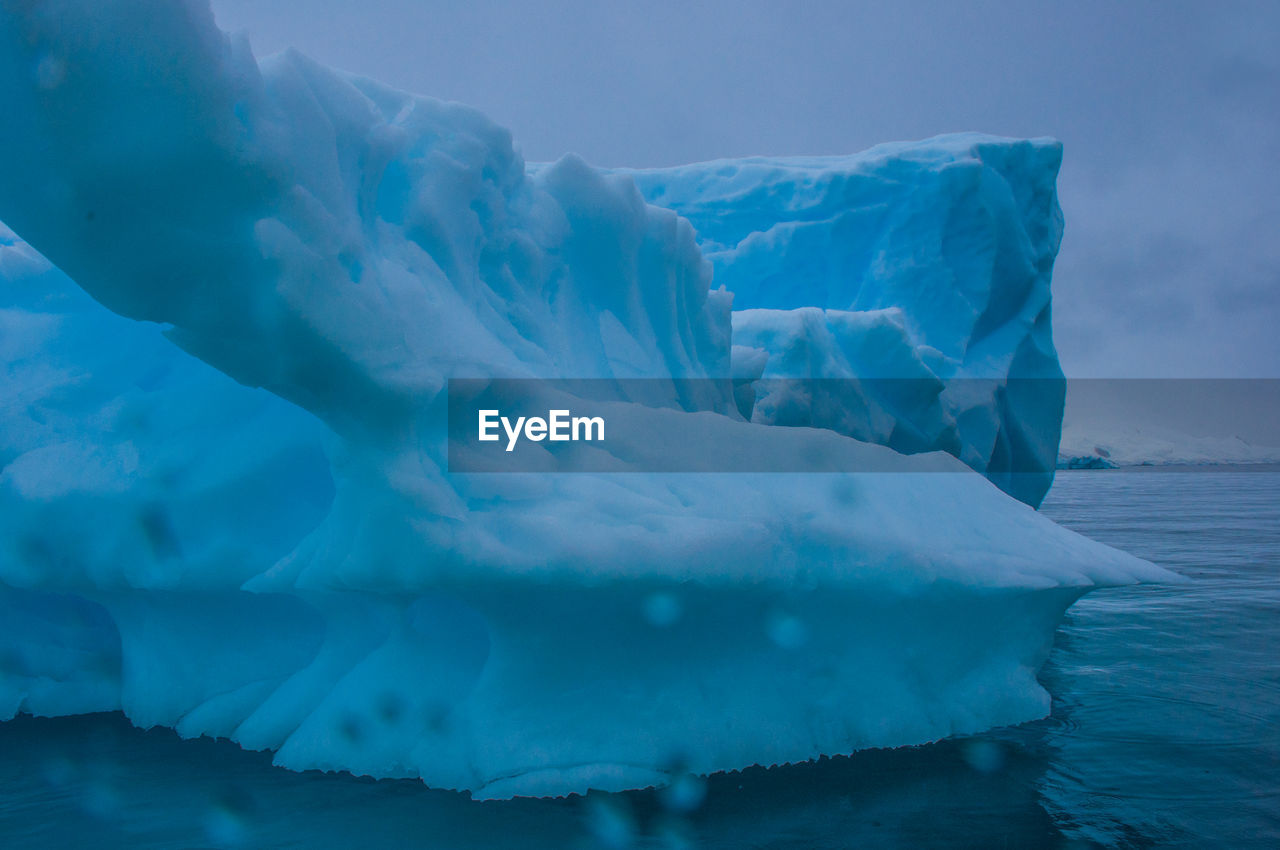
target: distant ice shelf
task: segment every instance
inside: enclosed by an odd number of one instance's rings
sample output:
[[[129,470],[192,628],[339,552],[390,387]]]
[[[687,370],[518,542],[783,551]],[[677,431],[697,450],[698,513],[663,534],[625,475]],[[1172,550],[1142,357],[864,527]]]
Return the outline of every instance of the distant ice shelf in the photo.
[[[1061,150],[1057,143],[959,135],[826,160],[719,162],[660,172],[602,172],[573,156],[529,171],[506,131],[466,106],[405,94],[288,52],[257,62],[244,37],[223,34],[198,0],[31,3],[0,21],[0,215],[0,433],[0,717],[123,710],[133,722],[272,750],[282,766],[412,778],[486,798],[660,785],[676,772],[705,773],[927,741],[1044,716],[1050,699],[1036,678],[1064,609],[1089,589],[1178,577],[1055,525],[1034,510],[1050,481],[1063,408],[1060,390],[1021,396],[1009,379],[1060,377],[1049,324],[1049,278],[1062,226],[1054,186]],[[701,378],[706,397],[635,410],[633,436],[604,442],[617,473],[460,475],[447,473],[445,383],[458,378]],[[875,462],[877,475],[659,474],[639,471],[645,422],[676,435],[662,450],[689,457],[727,440],[761,453]],[[918,377],[912,398],[860,394],[836,404],[738,396],[753,380],[784,378]],[[957,376],[993,380],[986,395],[956,396],[946,383]],[[1023,479],[1005,473],[1028,462],[1040,468]]]
[[[1109,468],[1134,466],[1214,465],[1280,464],[1280,448],[1256,445],[1236,437],[1194,436],[1175,429],[1154,425],[1088,425],[1082,424],[1064,426],[1058,456],[1058,468]]]

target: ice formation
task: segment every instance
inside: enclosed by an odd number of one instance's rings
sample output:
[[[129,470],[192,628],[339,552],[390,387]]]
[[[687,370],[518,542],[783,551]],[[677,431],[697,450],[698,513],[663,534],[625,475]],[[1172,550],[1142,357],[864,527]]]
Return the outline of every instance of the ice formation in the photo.
[[[855,440],[834,428],[786,428],[740,415],[734,389],[762,375],[1055,376],[1048,324],[1048,275],[1060,228],[1052,192],[1057,146],[964,135],[827,162],[698,166],[660,176],[598,172],[573,156],[528,173],[508,134],[474,111],[328,70],[293,52],[256,62],[244,38],[224,35],[196,1],[38,2],[0,18],[0,102],[11,119],[0,124],[0,217],[14,231],[1,239],[0,717],[122,709],[133,721],[273,750],[280,765],[410,777],[484,798],[629,788],[664,782],[673,770],[703,773],[932,740],[1044,715],[1049,697],[1035,679],[1063,610],[1090,587],[1172,578],[1157,567],[1064,530],[972,472],[961,461],[999,477],[999,458],[1056,447],[1061,399],[936,399],[927,409],[949,452],[898,453],[890,430]],[[864,459],[890,471],[864,475],[448,474],[443,414],[449,377],[702,378],[709,397],[636,412],[634,423],[682,435],[660,451],[692,455],[720,440],[737,440],[761,453]],[[610,446],[622,470],[638,465],[635,437]],[[881,400],[878,406],[924,434],[923,420]]]
[[[1051,334],[1049,278],[1063,231],[1055,184],[1062,146],[1052,139],[1013,141],[967,134],[909,144],[890,144],[848,157],[723,160],[668,169],[628,171],[650,202],[673,209],[692,222],[719,284],[734,292],[733,338],[741,357],[750,362],[752,350],[768,352],[763,377],[835,379],[836,398],[814,397],[813,384],[766,381],[774,396],[759,399],[752,421],[825,427],[908,451],[949,450],[1019,499],[1037,506],[1051,485],[1065,390]],[[858,417],[852,429],[844,412],[851,406],[883,415]],[[860,393],[849,386],[870,379]]]

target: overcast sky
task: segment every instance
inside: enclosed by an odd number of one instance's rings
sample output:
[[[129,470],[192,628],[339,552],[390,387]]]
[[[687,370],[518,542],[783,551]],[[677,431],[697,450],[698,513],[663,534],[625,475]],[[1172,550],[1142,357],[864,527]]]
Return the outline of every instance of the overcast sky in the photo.
[[[323,62],[409,90],[475,105],[512,131],[527,160],[550,160],[572,150],[600,165],[666,165],[727,156],[849,153],[882,142],[970,129],[1012,136],[1055,136],[1066,144],[1059,194],[1068,224],[1054,279],[1056,342],[1070,376],[1280,376],[1280,3],[1076,2],[701,2],[427,2],[416,0],[212,0],[223,29],[246,30],[260,57],[291,45]]]

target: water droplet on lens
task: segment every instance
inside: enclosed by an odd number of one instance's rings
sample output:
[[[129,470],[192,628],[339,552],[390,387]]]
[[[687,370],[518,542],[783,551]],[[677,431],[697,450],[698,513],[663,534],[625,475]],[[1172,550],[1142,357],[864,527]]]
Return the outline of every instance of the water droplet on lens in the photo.
[[[971,739],[961,743],[961,755],[967,764],[982,773],[994,773],[1003,767],[1005,759],[1005,754],[1000,744],[993,741],[978,739]]]
[[[674,778],[672,782],[661,791],[660,798],[664,806],[673,811],[684,813],[692,812],[701,806],[706,797],[706,783],[703,778],[690,774],[684,774]]]
[[[351,743],[359,743],[363,736],[362,724],[359,718],[354,715],[348,714],[342,720],[339,725],[339,733]]]
[[[60,58],[48,53],[42,53],[36,62],[33,75],[37,86],[41,89],[48,90],[56,88],[64,81],[66,74],[66,62]]]
[[[632,845],[635,837],[635,826],[634,817],[625,797],[614,795],[588,797],[587,802],[587,825],[592,835],[603,845],[610,848],[624,848]]]
[[[680,601],[674,594],[667,592],[655,592],[646,597],[643,606],[643,615],[648,623],[657,628],[669,627],[679,620],[683,612],[683,607]]]
[[[804,622],[790,613],[779,611],[769,613],[766,623],[766,631],[770,639],[777,645],[786,649],[795,649],[804,645],[809,640],[809,630]]]

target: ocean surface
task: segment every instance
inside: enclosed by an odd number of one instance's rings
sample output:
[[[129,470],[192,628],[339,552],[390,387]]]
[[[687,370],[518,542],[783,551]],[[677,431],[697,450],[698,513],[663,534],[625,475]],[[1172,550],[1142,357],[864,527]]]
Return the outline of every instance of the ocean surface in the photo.
[[[1146,474],[1115,471],[1061,472],[1042,511],[1065,525],[1195,578],[1191,585],[1104,590],[1085,597],[1070,610],[1041,678],[1055,698],[1049,719],[966,739],[679,783],[668,790],[555,801],[472,802],[459,794],[429,790],[415,782],[292,773],[270,766],[270,756],[212,740],[181,741],[169,730],[135,730],[118,713],[59,719],[20,718],[0,725],[0,847],[184,848],[263,847],[581,848],[1108,847],[1280,847],[1280,472],[1183,471]]]

